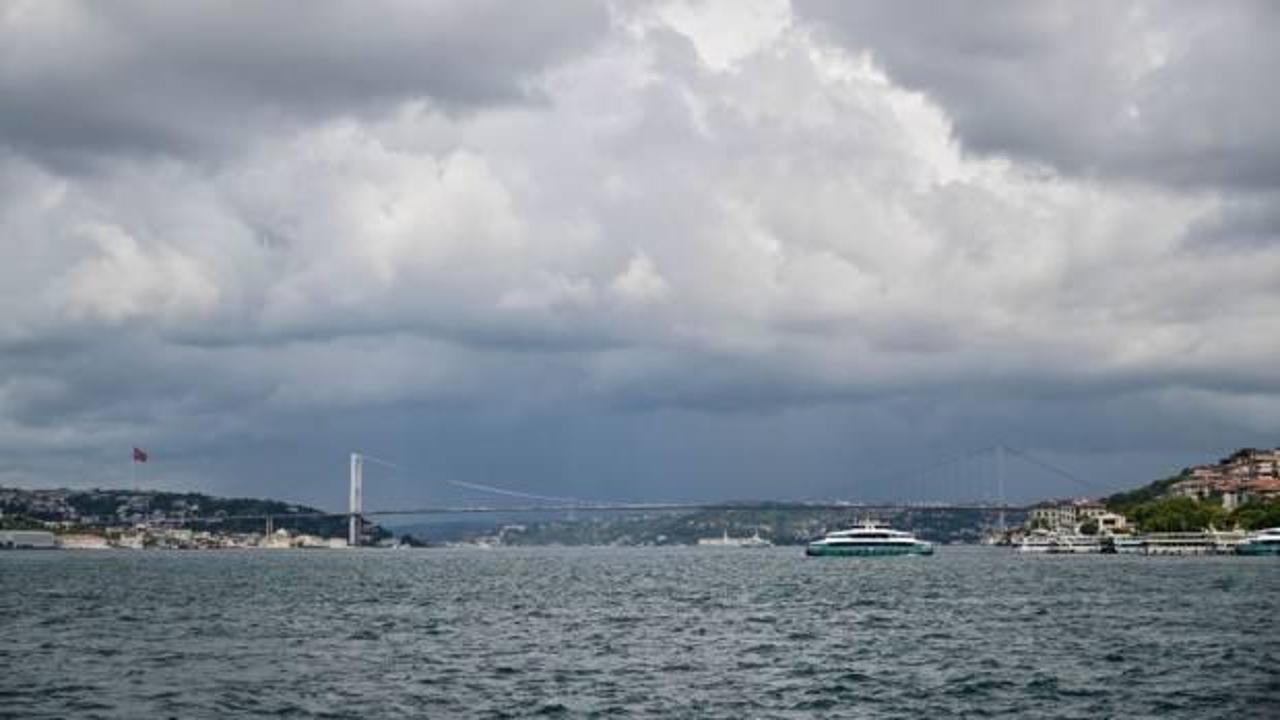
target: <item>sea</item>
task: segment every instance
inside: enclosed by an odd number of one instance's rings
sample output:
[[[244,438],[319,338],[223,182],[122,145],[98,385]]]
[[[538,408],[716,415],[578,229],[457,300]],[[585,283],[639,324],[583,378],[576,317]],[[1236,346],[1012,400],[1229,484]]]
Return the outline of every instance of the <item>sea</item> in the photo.
[[[309,551],[36,551],[0,553],[0,718],[506,718],[523,717],[626,718],[1279,718],[1280,707],[1280,559],[1243,557],[1021,556],[1000,548],[940,547],[933,557],[805,558],[802,548],[532,548]]]

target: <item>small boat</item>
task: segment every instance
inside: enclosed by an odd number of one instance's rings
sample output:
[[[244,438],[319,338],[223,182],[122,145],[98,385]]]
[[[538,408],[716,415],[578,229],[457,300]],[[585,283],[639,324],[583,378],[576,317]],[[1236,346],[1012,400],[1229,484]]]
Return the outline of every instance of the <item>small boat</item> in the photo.
[[[806,549],[806,556],[871,556],[894,555],[932,555],[934,546],[929,542],[918,540],[912,533],[890,529],[886,526],[865,520],[860,526],[849,529],[830,532],[823,538],[809,543]]]
[[[1244,541],[1234,546],[1236,554],[1247,555],[1280,555],[1280,527],[1265,529],[1247,537]]]

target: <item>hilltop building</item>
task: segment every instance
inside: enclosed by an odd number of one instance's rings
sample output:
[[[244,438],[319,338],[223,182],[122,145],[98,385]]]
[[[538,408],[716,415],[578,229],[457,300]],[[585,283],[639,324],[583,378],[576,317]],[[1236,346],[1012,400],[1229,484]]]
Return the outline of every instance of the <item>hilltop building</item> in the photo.
[[[1172,494],[1201,499],[1220,496],[1224,507],[1229,510],[1249,500],[1257,498],[1280,497],[1280,449],[1265,450],[1246,448],[1238,451],[1214,464],[1194,466],[1188,469],[1185,478],[1173,484],[1169,490]]]

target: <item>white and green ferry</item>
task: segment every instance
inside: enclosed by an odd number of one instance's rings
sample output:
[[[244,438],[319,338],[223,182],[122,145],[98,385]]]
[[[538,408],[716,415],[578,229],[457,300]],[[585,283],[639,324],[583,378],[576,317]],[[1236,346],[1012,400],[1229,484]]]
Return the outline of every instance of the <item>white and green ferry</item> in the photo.
[[[823,538],[809,543],[805,553],[810,556],[875,556],[898,555],[932,555],[933,547],[931,543],[919,540],[912,533],[890,529],[886,526],[867,521],[855,528],[830,532]]]
[[[1234,546],[1235,552],[1242,555],[1280,555],[1280,527],[1275,527],[1262,530],[1248,537],[1242,542]]]

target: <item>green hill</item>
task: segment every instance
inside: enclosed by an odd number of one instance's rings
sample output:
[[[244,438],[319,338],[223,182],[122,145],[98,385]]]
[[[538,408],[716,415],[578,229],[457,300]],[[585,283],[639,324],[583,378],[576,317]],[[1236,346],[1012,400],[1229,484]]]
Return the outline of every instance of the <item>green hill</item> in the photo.
[[[253,516],[272,515],[274,529],[284,528],[322,536],[346,536],[346,516],[325,516],[325,511],[310,506],[277,500],[254,498],[226,498],[192,492],[184,493],[144,490],[93,489],[89,490],[56,489],[52,490],[31,490],[0,488],[0,510],[7,525],[26,526],[41,523],[63,523],[85,528],[126,526],[144,522],[185,524],[195,528],[233,532],[263,532],[266,521]],[[389,533],[379,528],[374,531],[377,538],[387,537]],[[317,517],[287,517],[293,515],[313,515]]]
[[[1224,507],[1221,497],[1212,496],[1205,499],[1171,495],[1172,486],[1190,477],[1190,469],[1184,469],[1179,474],[1151,482],[1134,490],[1116,493],[1102,500],[1109,510],[1125,515],[1143,531],[1152,532],[1194,531],[1210,528],[1224,529],[1238,527],[1250,530],[1280,526],[1280,499],[1255,499],[1229,511]]]

